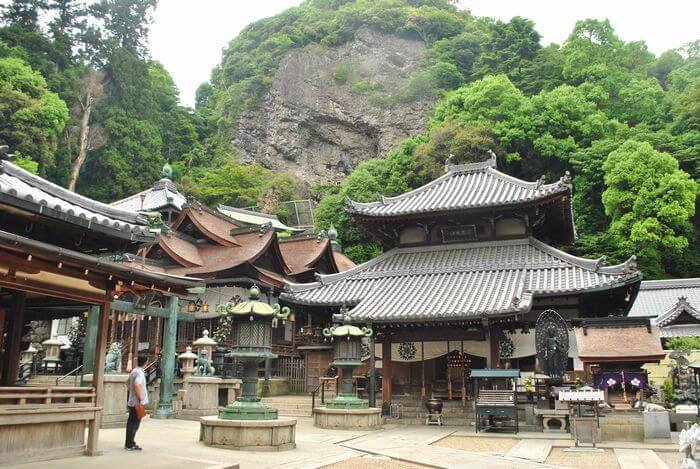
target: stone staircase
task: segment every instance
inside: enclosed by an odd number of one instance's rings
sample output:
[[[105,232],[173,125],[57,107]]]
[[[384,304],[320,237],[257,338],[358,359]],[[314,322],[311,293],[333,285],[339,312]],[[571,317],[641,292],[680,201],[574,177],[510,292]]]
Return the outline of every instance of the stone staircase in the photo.
[[[27,381],[26,386],[56,386],[56,379],[62,375],[56,374],[35,374],[30,377]],[[66,387],[80,386],[80,376],[78,376],[77,381],[75,376],[71,376],[63,379],[59,382],[58,386],[68,386]]]
[[[277,409],[279,415],[293,417],[312,417],[312,401],[310,395],[286,395],[284,396],[266,397],[262,398],[262,402]]]

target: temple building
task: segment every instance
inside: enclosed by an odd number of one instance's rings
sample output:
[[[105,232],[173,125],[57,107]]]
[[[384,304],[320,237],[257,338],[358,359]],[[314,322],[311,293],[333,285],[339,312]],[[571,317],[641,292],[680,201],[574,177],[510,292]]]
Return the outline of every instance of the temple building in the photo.
[[[0,406],[0,463],[25,462],[57,455],[98,454],[98,435],[105,404],[103,379],[110,325],[121,315],[162,317],[168,327],[187,317],[178,313],[178,300],[203,287],[199,280],[136,269],[119,262],[126,253],[136,253],[140,246],[157,242],[158,231],[144,214],[107,205],[87,198],[51,183],[14,165],[6,147],[0,147],[0,304],[1,371]],[[87,315],[83,363],[74,369],[63,369],[58,344],[51,336],[41,336],[35,326],[63,316]],[[164,364],[161,385],[162,392],[155,415],[172,416],[173,373],[175,362],[175,329],[171,327],[163,334]],[[62,388],[60,392],[53,392],[53,386],[39,385],[27,386],[26,376],[37,368],[54,373],[52,383],[76,379],[83,373],[91,373],[91,386]],[[133,357],[131,348],[124,354]]]
[[[455,374],[454,363],[473,368],[513,367],[527,372],[536,370],[535,324],[542,311],[554,310],[572,327],[578,327],[587,319],[625,316],[637,293],[641,279],[634,257],[619,265],[606,265],[605,259],[582,259],[554,247],[572,242],[575,238],[571,201],[572,187],[568,174],[553,183],[523,181],[498,171],[495,154],[491,153],[488,161],[454,166],[448,159],[444,175],[421,187],[395,197],[381,197],[371,204],[348,200],[346,209],[356,222],[384,246],[384,254],[342,273],[316,275],[316,280],[308,283],[288,283],[281,298],[292,305],[297,321],[317,329],[331,325],[331,315],[346,307],[353,322],[371,325],[375,333],[367,354],[381,361],[382,399],[389,402],[394,394],[432,392],[464,398],[466,372]],[[590,336],[569,331],[568,370],[584,371],[576,346],[585,347]],[[330,355],[320,342],[306,354],[322,370]]]
[[[643,281],[637,298],[629,313],[629,317],[645,318],[650,319],[652,323],[660,327],[660,334],[662,341],[676,337],[700,337],[700,278]]]

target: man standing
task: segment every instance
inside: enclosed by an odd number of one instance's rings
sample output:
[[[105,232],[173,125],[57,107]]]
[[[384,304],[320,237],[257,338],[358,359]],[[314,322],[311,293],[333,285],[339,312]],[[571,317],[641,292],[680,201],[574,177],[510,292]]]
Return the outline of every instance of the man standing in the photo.
[[[125,449],[130,450],[140,450],[143,449],[134,442],[135,436],[140,424],[140,419],[135,408],[136,404],[147,405],[149,401],[145,374],[143,368],[147,361],[147,357],[143,355],[139,355],[137,359],[137,366],[131,372],[128,379],[128,400],[127,404],[129,413],[126,428],[126,434]]]

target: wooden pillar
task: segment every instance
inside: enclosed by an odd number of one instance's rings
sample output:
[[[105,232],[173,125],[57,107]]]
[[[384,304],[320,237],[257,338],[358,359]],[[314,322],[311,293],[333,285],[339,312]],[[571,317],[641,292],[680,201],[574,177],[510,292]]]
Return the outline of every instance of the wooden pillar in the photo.
[[[376,407],[376,373],[375,338],[375,333],[370,336],[370,365],[369,388],[369,407]]]
[[[177,321],[179,302],[178,297],[169,297],[166,304],[169,311],[169,316],[164,328],[161,367],[160,396],[157,410],[152,417],[156,418],[175,418],[175,413],[172,406],[172,400],[174,388],[174,378],[176,355],[177,325]]]
[[[424,347],[424,341],[421,341],[421,397],[424,398],[426,397],[425,372],[425,368]]]
[[[105,303],[100,306],[98,329],[96,339],[93,369],[93,379],[92,383],[95,390],[95,406],[99,408],[103,408],[104,398],[104,377],[105,351],[107,347],[107,343],[111,303]],[[95,419],[90,421],[88,427],[88,437],[85,454],[91,456],[99,455],[98,447],[99,431],[101,424],[102,410],[96,412]]]
[[[118,312],[114,311],[110,313],[112,314],[111,329],[109,339],[110,344],[115,342],[116,336],[117,325],[118,317]]]
[[[382,343],[382,400],[386,403],[390,402],[392,398],[392,372],[391,349],[391,341],[389,336],[387,335]]]
[[[132,361],[132,368],[137,365],[137,358],[139,354],[139,348],[141,333],[141,321],[142,319],[140,315],[135,315],[135,325],[134,342],[134,346],[133,355],[134,359]]]
[[[93,373],[97,338],[98,340],[98,331],[100,323],[100,306],[91,306],[89,309],[86,325],[86,329],[84,345],[83,365],[82,374],[89,374]]]
[[[489,351],[487,359],[487,368],[500,368],[499,359],[499,355],[498,344],[500,336],[498,327],[492,324],[488,324],[488,331]]]
[[[460,351],[461,355],[460,360],[461,388],[461,395],[462,407],[466,407],[466,387],[464,369],[464,344],[462,339],[461,344]]]
[[[447,386],[448,390],[448,400],[452,400],[452,389],[451,370],[449,364],[449,355],[451,351],[450,348],[450,342],[448,339],[447,344],[446,367]]]
[[[9,314],[9,322],[5,352],[5,366],[3,367],[2,384],[5,386],[14,386],[18,378],[21,347],[21,338],[23,334],[24,324],[24,305],[26,297],[26,292],[22,291],[14,291],[12,297],[12,305]]]

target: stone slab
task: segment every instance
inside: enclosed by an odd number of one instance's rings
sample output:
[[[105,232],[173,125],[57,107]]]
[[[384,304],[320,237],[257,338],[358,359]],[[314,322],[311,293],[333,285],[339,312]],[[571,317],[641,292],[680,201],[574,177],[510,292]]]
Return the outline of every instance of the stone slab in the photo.
[[[505,455],[509,457],[514,458],[543,463],[549,455],[554,442],[547,440],[521,440]]]
[[[614,451],[621,469],[669,469],[668,467],[659,457],[654,451],[647,449],[624,449],[616,448]]]
[[[644,427],[644,436],[645,440],[654,439],[662,439],[666,438],[670,439],[671,435],[670,424],[670,420],[668,412],[663,411],[663,412],[642,412]]]

